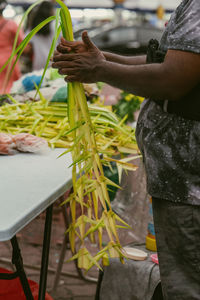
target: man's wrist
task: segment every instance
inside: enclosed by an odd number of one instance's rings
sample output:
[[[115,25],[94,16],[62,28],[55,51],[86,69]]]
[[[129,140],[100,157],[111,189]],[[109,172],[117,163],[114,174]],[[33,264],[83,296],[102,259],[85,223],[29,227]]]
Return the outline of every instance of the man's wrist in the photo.
[[[94,71],[94,75],[96,83],[97,82],[99,81],[104,82],[105,80],[105,75],[107,71],[106,72],[108,63],[106,60],[103,60],[101,61],[97,64],[96,65]]]

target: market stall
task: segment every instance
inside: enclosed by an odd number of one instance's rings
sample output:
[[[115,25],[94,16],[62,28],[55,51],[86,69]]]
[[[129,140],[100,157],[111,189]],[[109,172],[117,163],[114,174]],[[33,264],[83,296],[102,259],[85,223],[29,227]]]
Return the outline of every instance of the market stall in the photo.
[[[117,205],[113,211],[111,201],[112,187],[120,189],[121,179],[125,178],[122,170],[137,171],[139,163],[135,164],[133,160],[141,158],[135,139],[135,124],[136,118],[135,113],[139,110],[142,98],[120,91],[119,95],[120,101],[111,107],[105,105],[103,97],[100,93],[102,85],[93,86],[83,85],[79,83],[71,84],[67,86],[62,76],[50,69],[47,62],[44,72],[29,73],[24,75],[19,81],[14,84],[10,94],[2,97],[0,112],[0,122],[2,155],[11,155],[18,162],[20,158],[44,158],[44,163],[49,156],[48,151],[40,156],[34,149],[32,140],[43,139],[50,148],[63,148],[62,160],[68,157],[68,152],[71,152],[73,161],[71,163],[73,188],[69,196],[65,201],[70,204],[72,221],[68,229],[72,251],[74,255],[73,259],[77,259],[79,267],[88,270],[94,265],[100,268],[99,260],[108,265],[108,257],[117,257],[122,260],[124,255],[116,228],[131,230],[128,224],[129,220],[123,221],[124,216],[117,211]],[[54,193],[55,188],[52,183],[53,190],[41,200],[45,205],[39,210],[33,208],[29,214],[36,211],[30,220],[54,202],[58,196],[57,189]],[[86,248],[84,242],[89,237],[93,243],[98,233],[100,251],[93,257]],[[110,171],[117,170],[118,183],[115,182],[105,175],[106,168]],[[24,214],[25,222],[5,238],[10,239],[28,222],[27,215]],[[143,232],[129,237],[133,240],[139,239],[144,240],[145,236],[145,229],[143,225]],[[140,195],[145,205],[147,200],[146,191],[142,183],[141,187],[144,192]],[[104,248],[102,242],[103,230],[106,230],[108,239]],[[72,33],[68,30],[62,32],[66,39],[72,39]],[[80,239],[81,247],[75,252],[76,237]],[[62,179],[59,194],[64,192]],[[45,279],[42,279],[43,293],[45,292]],[[32,185],[34,189],[41,193],[40,187]],[[59,36],[59,27],[57,21],[56,36]],[[33,177],[38,177],[35,173],[36,162],[33,169]],[[19,154],[22,152],[36,152],[35,154]],[[52,16],[52,20],[58,21],[58,13],[56,17]],[[44,270],[45,275],[48,262],[46,260]],[[56,44],[56,39],[52,45],[52,52]],[[10,156],[6,156],[6,160],[12,162]],[[18,50],[14,50],[17,55],[21,54]],[[57,150],[49,152],[58,154]],[[8,195],[9,201],[13,195]],[[20,174],[21,183],[24,181]],[[61,14],[61,21],[65,23]],[[21,199],[19,193],[16,198]],[[44,186],[44,181],[39,180]],[[25,48],[25,43],[21,46]],[[80,215],[76,212],[81,211]],[[27,41],[31,34],[29,33]],[[120,204],[119,197],[117,201]]]

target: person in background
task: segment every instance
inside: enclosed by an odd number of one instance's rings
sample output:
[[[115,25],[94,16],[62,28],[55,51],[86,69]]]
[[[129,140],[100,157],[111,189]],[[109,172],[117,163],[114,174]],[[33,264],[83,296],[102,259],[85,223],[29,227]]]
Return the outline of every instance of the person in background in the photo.
[[[32,71],[43,69],[45,66],[48,55],[52,42],[54,35],[54,24],[51,22],[46,25],[35,35],[34,35],[26,49],[26,55],[30,56],[32,61]],[[27,29],[26,34],[30,33],[29,32],[43,21],[49,17],[54,15],[54,7],[53,3],[48,1],[44,1],[32,11],[28,20]]]
[[[136,130],[136,136],[139,148],[142,154],[147,176],[147,185],[148,191],[152,198],[157,247],[163,296],[165,300],[200,300],[200,151],[200,17],[200,0],[183,0],[171,16],[159,44],[152,40],[149,45],[147,56],[131,57],[118,56],[110,53],[101,52],[88,37],[87,32],[83,33],[82,42],[67,42],[63,38],[55,53],[53,67],[59,69],[59,74],[66,75],[66,82],[83,82],[91,83],[99,81],[107,83],[140,96],[144,96],[148,98],[141,109]]]
[[[18,28],[17,24],[14,21],[10,20],[6,20],[3,16],[3,11],[8,3],[4,0],[0,0],[0,54],[0,68],[3,66],[10,56],[12,52],[14,42],[15,38]],[[8,68],[5,68],[0,74],[0,94],[2,94],[9,93],[12,86],[13,82],[19,79],[21,75],[19,64],[20,63],[17,63],[13,71],[11,76],[8,76],[7,73]],[[24,37],[24,35],[23,31],[20,31],[18,37],[17,46],[21,43]]]

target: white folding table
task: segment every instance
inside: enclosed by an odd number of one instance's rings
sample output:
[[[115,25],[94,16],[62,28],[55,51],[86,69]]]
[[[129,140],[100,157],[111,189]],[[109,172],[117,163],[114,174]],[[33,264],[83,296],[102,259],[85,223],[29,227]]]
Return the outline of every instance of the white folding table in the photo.
[[[42,212],[46,209],[46,216],[44,234],[43,249],[41,265],[39,289],[39,300],[44,300],[45,296],[50,242],[53,203],[72,186],[71,175],[71,170],[70,166],[72,162],[71,155],[69,153],[59,157],[60,154],[64,152],[64,149],[50,149],[45,153],[41,154],[21,153],[11,156],[6,156],[0,155],[0,241],[6,241],[11,240],[13,251],[12,261],[16,268],[16,272],[12,274],[0,274],[0,279],[11,279],[19,276],[26,298],[29,300],[33,299],[23,266],[23,262],[17,240],[16,235],[20,230]]]

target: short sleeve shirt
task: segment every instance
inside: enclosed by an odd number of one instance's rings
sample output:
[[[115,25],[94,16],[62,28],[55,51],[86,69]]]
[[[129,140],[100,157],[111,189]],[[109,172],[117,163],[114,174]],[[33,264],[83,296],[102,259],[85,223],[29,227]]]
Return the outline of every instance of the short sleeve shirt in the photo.
[[[182,50],[196,53],[200,53],[200,0],[183,0],[176,10],[172,15],[170,20],[162,37],[160,45],[161,49],[166,51],[169,49]]]
[[[142,153],[147,176],[147,187],[148,191],[151,196],[177,202],[181,202],[196,205],[200,205],[200,122],[187,119],[166,112],[153,101],[148,100],[141,110],[137,124],[136,133],[137,142]],[[176,10],[173,13],[160,42],[160,50],[165,52],[169,49],[179,50],[196,53],[200,53],[200,0],[183,0]],[[190,105],[188,98],[188,110]]]

